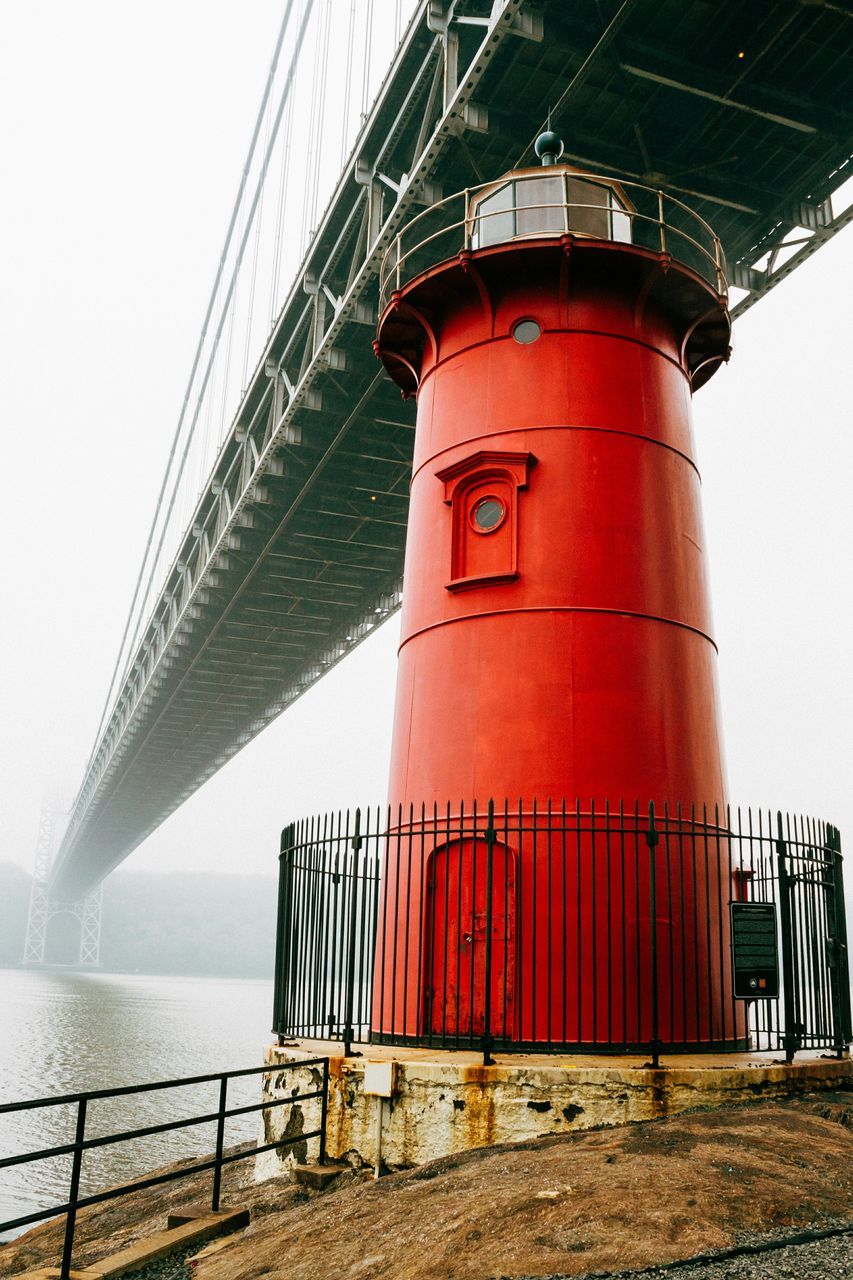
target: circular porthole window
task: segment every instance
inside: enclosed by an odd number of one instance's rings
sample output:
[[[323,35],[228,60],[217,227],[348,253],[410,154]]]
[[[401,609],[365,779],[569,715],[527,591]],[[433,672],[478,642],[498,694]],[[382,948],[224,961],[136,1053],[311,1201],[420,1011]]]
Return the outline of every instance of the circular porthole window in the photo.
[[[512,329],[512,337],[519,343],[523,345],[531,344],[539,338],[541,334],[541,327],[535,320],[529,319],[522,319],[515,324]]]
[[[482,498],[475,503],[471,513],[471,517],[474,528],[481,533],[487,533],[496,529],[502,522],[506,513],[505,504],[498,498],[490,496]]]

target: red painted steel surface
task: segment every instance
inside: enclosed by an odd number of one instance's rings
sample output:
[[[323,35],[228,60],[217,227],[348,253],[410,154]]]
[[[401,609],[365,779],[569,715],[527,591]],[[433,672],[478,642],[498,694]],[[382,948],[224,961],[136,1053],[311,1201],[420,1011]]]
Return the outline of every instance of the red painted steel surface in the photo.
[[[396,295],[380,321],[377,352],[406,391],[417,377],[418,409],[389,796],[393,808],[508,798],[528,810],[535,798],[590,802],[725,804],[725,785],[705,547],[690,414],[692,368],[727,355],[728,322],[723,303],[705,283],[667,258],[634,247],[562,237],[560,241],[527,241],[460,255],[413,280]],[[728,885],[697,886],[685,870],[685,893],[701,915],[730,897]],[[566,990],[550,1015],[571,1021],[586,1041],[596,1037],[580,1012],[582,992]],[[422,883],[412,897],[411,932],[431,934]],[[542,333],[533,343],[516,342],[512,329],[521,319],[534,319]],[[409,1031],[437,1015],[422,1003],[405,1011]],[[521,882],[531,875],[532,851],[518,849]],[[642,929],[640,900],[623,910]],[[584,889],[567,883],[560,890],[571,900]],[[456,920],[451,950],[468,929]],[[543,1031],[535,1020],[523,1029],[535,1040]],[[411,973],[410,987],[425,987],[424,974]],[[460,852],[448,856],[458,877]]]

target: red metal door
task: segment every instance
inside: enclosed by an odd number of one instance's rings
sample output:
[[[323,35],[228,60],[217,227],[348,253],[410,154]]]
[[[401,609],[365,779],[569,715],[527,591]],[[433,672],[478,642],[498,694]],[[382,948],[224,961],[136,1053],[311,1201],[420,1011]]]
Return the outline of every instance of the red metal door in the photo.
[[[462,839],[433,850],[427,869],[424,1024],[430,1035],[464,1039],[481,1037],[486,1031],[486,1008],[490,1009],[489,1033],[496,1038],[515,1035],[515,952],[516,872],[514,853],[502,844],[493,843],[491,858],[491,907],[489,903],[489,854],[485,840]]]

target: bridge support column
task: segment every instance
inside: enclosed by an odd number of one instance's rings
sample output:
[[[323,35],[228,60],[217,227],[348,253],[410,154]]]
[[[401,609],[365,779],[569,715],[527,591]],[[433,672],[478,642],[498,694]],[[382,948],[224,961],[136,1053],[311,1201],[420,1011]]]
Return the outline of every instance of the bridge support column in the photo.
[[[93,967],[99,965],[103,894],[102,883],[79,900],[71,901],[53,897],[49,885],[49,874],[54,850],[55,804],[47,798],[42,805],[22,964],[28,967],[36,967],[45,964],[47,936],[51,920],[57,915],[66,913],[75,916],[80,924],[80,938],[77,961],[80,966]]]

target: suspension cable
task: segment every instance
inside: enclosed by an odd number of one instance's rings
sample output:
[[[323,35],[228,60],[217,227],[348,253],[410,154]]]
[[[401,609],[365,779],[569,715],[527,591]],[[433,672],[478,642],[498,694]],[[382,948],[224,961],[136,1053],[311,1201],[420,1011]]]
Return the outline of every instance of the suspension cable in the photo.
[[[169,476],[182,431],[192,389],[201,358],[209,326],[260,132],[266,106],[272,87],[294,0],[286,0],[285,7],[259,109],[241,176],[236,197],[204,318],[201,331],[169,453],[132,598],[114,667],[93,743],[84,772],[85,778],[97,750],[120,672],[126,644],[133,623],[134,613],[152,545]]]
[[[198,419],[214,360],[236,288],[237,278],[243,258],[285,106],[290,94],[314,0],[308,0],[302,23],[298,31],[291,60],[282,90],[269,141],[262,160],[251,205],[245,219],[242,233],[204,375],[198,394],[189,438],[184,446],[153,563],[146,591],[150,593],[154,577],[189,452],[192,432]],[[139,627],[143,619],[142,610],[131,648],[131,652],[140,634]]]

